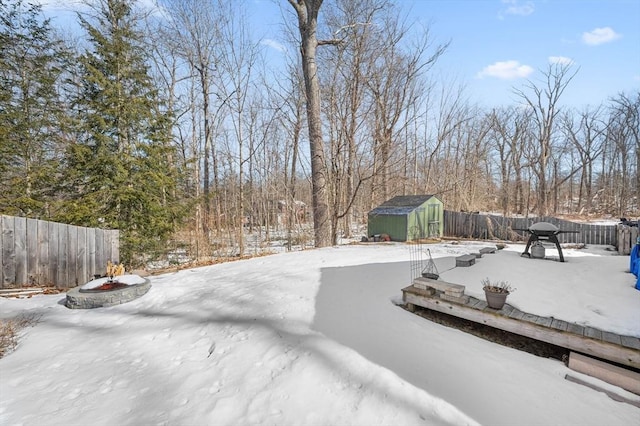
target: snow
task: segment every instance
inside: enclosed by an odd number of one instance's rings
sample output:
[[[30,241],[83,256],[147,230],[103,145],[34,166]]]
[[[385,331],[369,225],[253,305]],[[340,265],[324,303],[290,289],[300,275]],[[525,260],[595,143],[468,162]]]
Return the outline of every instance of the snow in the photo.
[[[396,306],[401,298],[401,288],[410,284],[410,244],[389,243],[343,246],[261,257],[149,277],[152,287],[145,296],[123,305],[89,310],[70,310],[63,306],[63,295],[34,296],[28,299],[0,299],[0,316],[32,315],[39,318],[37,324],[22,331],[17,349],[0,360],[0,424],[5,425],[207,425],[275,424],[280,425],[462,425],[467,424],[518,425],[568,424],[583,425],[628,425],[640,423],[640,408],[613,400],[603,393],[563,379],[571,371],[562,363],[496,344],[429,321]],[[507,280],[518,289],[507,300],[521,310],[640,337],[640,292],[634,289],[635,277],[628,272],[629,256],[618,256],[602,247],[563,250],[567,262],[521,258],[524,245],[514,245],[480,258],[472,268],[455,268],[454,255],[473,252],[478,246],[467,244],[434,244],[428,246],[443,280],[466,285],[466,293],[481,298],[481,279]],[[554,256],[554,250],[547,247],[547,256]]]
[[[135,274],[127,274],[114,277],[114,281],[117,281],[119,283],[129,285],[134,285],[141,284],[145,283],[145,279]],[[90,281],[80,287],[85,290],[94,289],[99,287],[111,280],[107,277],[101,277]]]

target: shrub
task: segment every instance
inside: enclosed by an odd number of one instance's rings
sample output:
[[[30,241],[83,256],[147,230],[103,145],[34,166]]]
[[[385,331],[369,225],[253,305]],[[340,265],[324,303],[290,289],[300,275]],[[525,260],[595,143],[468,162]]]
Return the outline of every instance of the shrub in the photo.
[[[483,285],[483,290],[489,291],[497,293],[505,293],[509,294],[517,289],[513,287],[506,281],[499,281],[491,282],[490,278],[486,278],[481,281]]]

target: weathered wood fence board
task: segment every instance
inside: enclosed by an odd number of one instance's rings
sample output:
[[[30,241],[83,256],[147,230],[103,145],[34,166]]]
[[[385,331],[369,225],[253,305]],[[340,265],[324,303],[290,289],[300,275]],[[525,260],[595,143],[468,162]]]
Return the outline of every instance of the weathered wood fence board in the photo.
[[[619,254],[624,255],[629,255],[631,252],[633,247],[636,243],[639,235],[639,230],[638,226],[630,227],[631,226],[618,225],[617,229],[618,245],[618,250]]]
[[[0,248],[2,263],[0,267],[0,288],[14,288],[32,285],[68,288],[82,284],[90,279],[96,274],[103,274],[107,261],[119,262],[119,231],[82,227],[33,219],[0,215]]]
[[[537,222],[548,222],[553,224],[563,231],[577,231],[577,233],[563,233],[558,235],[559,243],[577,243],[618,246],[618,225],[597,225],[572,222],[552,217],[517,218],[461,212],[456,212],[445,210],[444,215],[444,236],[480,239],[496,239],[512,241],[526,241],[529,237],[528,233],[518,229],[526,229],[531,225]]]

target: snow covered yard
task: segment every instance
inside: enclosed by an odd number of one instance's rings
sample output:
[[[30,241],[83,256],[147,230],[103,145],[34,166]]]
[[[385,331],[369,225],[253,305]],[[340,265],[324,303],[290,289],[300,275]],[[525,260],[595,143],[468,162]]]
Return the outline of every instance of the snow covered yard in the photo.
[[[152,289],[143,297],[123,305],[90,310],[70,310],[62,305],[62,295],[38,296],[26,300],[0,299],[0,316],[5,318],[28,313],[41,315],[37,325],[23,330],[17,349],[0,360],[0,424],[49,425],[148,425],[225,425],[254,424],[300,425],[523,424],[630,425],[640,421],[640,409],[564,379],[568,369],[560,362],[517,351],[420,318],[392,304],[400,299],[400,289],[410,283],[409,247],[404,244],[346,246],[282,254],[151,277]],[[519,258],[523,246],[513,246],[494,255],[486,255],[472,267],[444,270],[450,260],[437,259],[443,280],[467,285],[467,294],[481,296],[481,278],[506,279],[518,288],[508,300],[520,310],[640,336],[640,291],[634,290],[635,278],[628,271],[628,257],[613,256],[602,248],[564,251],[567,263]],[[467,245],[438,244],[429,247],[434,257],[454,256],[471,250]],[[564,289],[558,301],[549,300],[550,291]]]

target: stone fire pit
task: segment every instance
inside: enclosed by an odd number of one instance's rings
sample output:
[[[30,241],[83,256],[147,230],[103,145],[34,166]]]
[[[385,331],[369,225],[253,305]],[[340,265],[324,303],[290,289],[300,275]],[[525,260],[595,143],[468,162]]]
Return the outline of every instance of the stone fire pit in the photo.
[[[128,302],[140,297],[148,292],[151,286],[148,279],[135,275],[122,275],[115,277],[111,280],[107,277],[95,279],[81,286],[73,288],[67,292],[65,305],[71,309],[87,309],[112,306]]]

